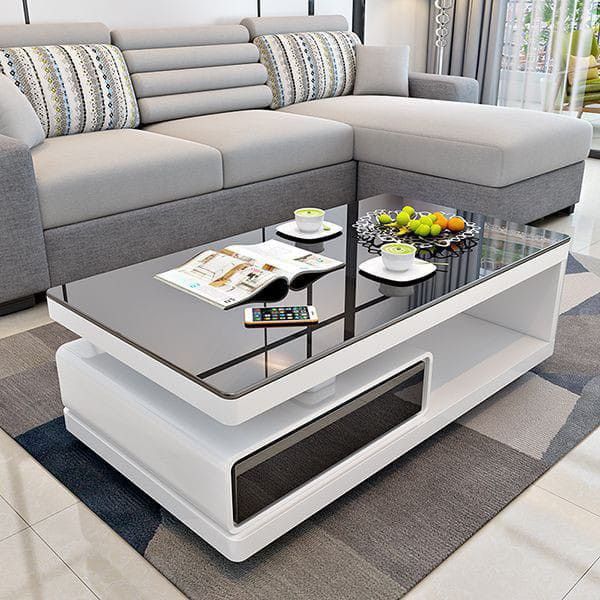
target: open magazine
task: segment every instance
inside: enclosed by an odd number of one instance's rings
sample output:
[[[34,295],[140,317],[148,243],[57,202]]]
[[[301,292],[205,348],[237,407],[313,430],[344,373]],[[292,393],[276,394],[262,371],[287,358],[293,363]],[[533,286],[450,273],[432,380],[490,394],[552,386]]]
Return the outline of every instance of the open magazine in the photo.
[[[288,289],[301,289],[322,274],[344,267],[344,263],[274,240],[254,245],[232,245],[218,251],[208,250],[199,254],[180,267],[155,275],[157,279],[200,298],[221,308],[228,308],[246,302],[251,298],[258,300],[264,297],[275,300],[283,299]]]

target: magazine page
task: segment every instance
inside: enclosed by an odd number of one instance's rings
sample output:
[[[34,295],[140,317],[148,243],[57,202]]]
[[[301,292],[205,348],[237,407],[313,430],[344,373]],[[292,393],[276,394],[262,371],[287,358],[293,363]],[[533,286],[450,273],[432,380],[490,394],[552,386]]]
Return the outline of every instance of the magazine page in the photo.
[[[297,275],[310,272],[324,272],[336,269],[344,266],[342,262],[284,243],[274,240],[269,240],[262,243],[249,246],[234,245],[226,247],[225,252],[231,252],[233,256],[251,263],[258,267],[272,272],[280,276],[285,276],[289,283]]]
[[[202,298],[207,301],[223,308],[229,307],[242,302],[254,295],[260,290],[279,276],[268,270],[263,269],[252,263],[241,260],[231,253],[208,250],[200,254],[178,268],[156,275],[157,278],[169,284]]]

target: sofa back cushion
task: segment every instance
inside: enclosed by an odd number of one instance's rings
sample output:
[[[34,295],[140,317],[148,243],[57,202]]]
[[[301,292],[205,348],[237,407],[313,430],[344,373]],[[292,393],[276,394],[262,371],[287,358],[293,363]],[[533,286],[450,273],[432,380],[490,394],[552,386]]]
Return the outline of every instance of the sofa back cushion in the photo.
[[[110,44],[110,31],[104,24],[96,22],[58,22],[58,23],[15,25],[0,25],[0,47],[13,47],[76,44]]]
[[[0,135],[9,136],[22,142],[31,148],[43,142],[45,135],[38,117],[30,103],[24,95],[13,83],[9,78],[4,75],[0,74]]]
[[[120,50],[107,44],[61,45],[33,46],[0,48],[0,70],[11,79],[25,95],[33,107],[43,127],[46,137],[53,137],[95,131],[136,127],[139,123],[138,108],[130,78]]]
[[[149,124],[163,121],[215,113],[268,107],[271,101],[271,91],[265,84],[267,80],[267,70],[258,62],[259,56],[257,48],[250,43],[247,29],[239,25],[187,27],[156,29],[133,29],[112,31],[113,42],[121,48],[130,71],[140,110],[142,124]]]
[[[342,31],[330,31],[259,35],[253,41],[259,50],[261,63],[266,67],[269,77],[268,83],[273,95],[271,108],[276,109],[292,104],[325,98],[350,94],[353,90],[356,73],[356,59],[355,46],[361,42],[354,33]]]
[[[303,32],[336,31],[346,31],[350,28],[348,22],[343,15],[316,15],[308,16],[285,16],[263,17],[247,17],[242,20],[241,24],[248,29],[251,41],[261,35]]]

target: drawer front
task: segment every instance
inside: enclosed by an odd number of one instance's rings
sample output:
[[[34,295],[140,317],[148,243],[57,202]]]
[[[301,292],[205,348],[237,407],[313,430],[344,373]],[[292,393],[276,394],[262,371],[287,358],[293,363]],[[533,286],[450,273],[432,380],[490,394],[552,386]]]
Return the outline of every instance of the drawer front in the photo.
[[[309,423],[235,463],[232,470],[233,513],[235,523],[239,524],[280,499],[414,416],[422,410],[425,372],[425,361],[420,361]]]

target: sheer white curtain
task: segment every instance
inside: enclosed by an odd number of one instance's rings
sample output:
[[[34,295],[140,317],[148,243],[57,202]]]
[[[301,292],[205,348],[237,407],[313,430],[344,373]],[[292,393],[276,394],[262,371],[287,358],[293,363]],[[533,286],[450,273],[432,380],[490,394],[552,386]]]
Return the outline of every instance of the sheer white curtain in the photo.
[[[549,111],[579,113],[581,106],[581,97],[570,92],[585,84],[588,72],[579,61],[591,55],[593,37],[598,35],[597,27],[600,21],[599,0],[508,0],[498,104]],[[568,76],[569,68],[572,72],[570,83]],[[572,56],[578,56],[577,62]]]

